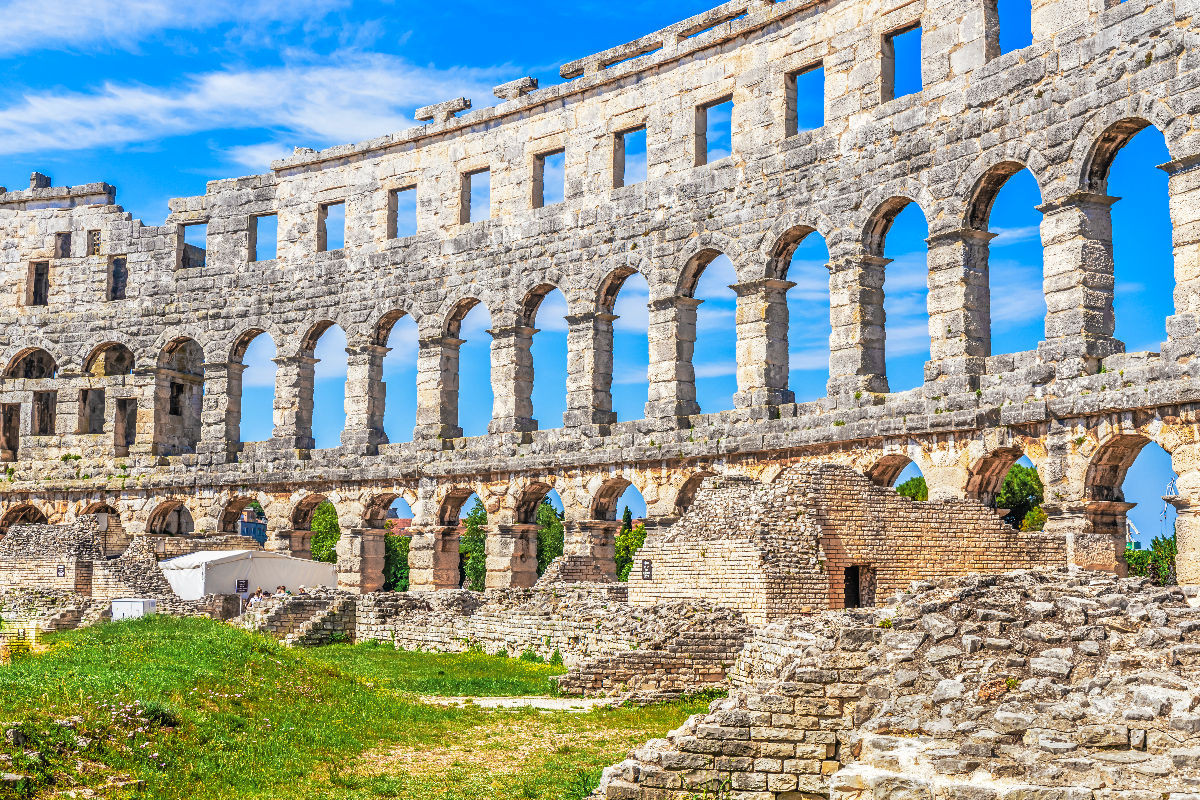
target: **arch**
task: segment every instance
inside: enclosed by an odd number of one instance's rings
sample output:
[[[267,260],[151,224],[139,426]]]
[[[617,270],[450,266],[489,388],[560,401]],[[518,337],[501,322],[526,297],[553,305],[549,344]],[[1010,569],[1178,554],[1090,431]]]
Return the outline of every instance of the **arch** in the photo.
[[[232,419],[227,434],[231,441],[238,443],[271,439],[274,433],[274,403],[277,368],[275,361],[279,355],[274,335],[264,328],[254,327],[242,332],[235,340],[229,352],[229,363],[244,366],[238,382],[230,385],[228,399]],[[263,343],[270,346],[271,355],[263,352]]]
[[[181,500],[169,500],[158,505],[149,517],[146,529],[147,533],[155,535],[180,536],[188,536],[195,532],[194,520],[187,506]]]
[[[817,234],[827,241],[827,237],[819,233],[816,228],[806,225],[796,225],[785,230],[776,237],[768,255],[766,277],[779,280],[786,280],[793,256],[797,250],[811,234]]]
[[[188,337],[179,337],[164,345],[157,362],[154,422],[154,448],[157,455],[171,456],[194,452],[200,439],[204,375],[204,354],[200,344]]]
[[[370,497],[364,509],[364,527],[376,529],[386,529],[389,509],[394,502],[403,496],[396,492],[386,492]]]
[[[108,377],[132,374],[135,364],[135,356],[131,349],[122,343],[110,341],[95,347],[84,362],[84,372],[91,375]]]
[[[680,487],[676,495],[674,507],[676,516],[681,516],[688,511],[695,499],[696,495],[705,479],[718,474],[712,470],[701,470],[689,477]]]
[[[452,487],[445,492],[438,504],[438,523],[445,526],[457,525],[464,505],[472,495],[478,495],[473,488],[469,487]]]
[[[170,341],[161,349],[157,364],[159,368],[181,374],[203,377],[204,352],[202,347],[192,337],[182,336]]]
[[[988,505],[994,505],[997,496],[1000,492],[1004,481],[1010,470],[1024,455],[1023,450],[1017,447],[1003,447],[990,451],[970,466],[966,484],[966,495]]]
[[[293,530],[311,530],[313,516],[317,508],[322,504],[329,501],[327,496],[323,494],[311,494],[303,497],[294,507],[290,516],[291,523]]]
[[[394,327],[403,319],[408,318],[415,320],[416,318],[405,309],[394,309],[383,314],[371,329],[370,342],[375,345],[386,347]]]
[[[312,324],[302,338],[300,345],[300,354],[311,355],[315,349],[320,338],[330,329],[339,325],[334,320],[325,319]]]
[[[604,482],[594,495],[590,504],[589,515],[590,519],[606,521],[616,521],[618,509],[618,501],[627,488],[635,484],[623,477],[614,477]]]
[[[38,524],[48,524],[48,519],[45,513],[36,506],[30,503],[10,507],[0,519],[0,536],[7,535],[9,528],[15,525]]]
[[[970,221],[976,209],[976,199],[986,194],[989,188],[1000,189],[995,184],[998,179],[1001,186],[1013,174],[1025,169],[1029,171],[1037,185],[1039,193],[1044,199],[1052,190],[1052,168],[1042,153],[1023,140],[1010,140],[1001,146],[989,148],[978,156],[968,169],[963,172],[956,185],[953,198],[964,198],[960,213],[951,216],[961,219],[961,227],[973,227]],[[1014,164],[1021,166],[1007,176],[1002,175]]]
[[[482,305],[487,313],[491,316],[491,311],[481,299],[469,296],[461,299],[452,305],[446,314],[443,329],[444,335],[458,338],[461,331],[462,322],[475,307]]]
[[[559,291],[566,299],[566,293],[555,283],[546,282],[540,284],[527,292],[521,302],[519,310],[518,324],[530,328],[535,327],[536,318],[544,300],[554,291]]]
[[[348,338],[343,327],[334,322],[322,321],[312,326],[302,342],[302,355],[314,360],[298,365],[302,375],[311,369],[311,388],[302,388],[299,399],[300,412],[297,422],[298,427],[309,429],[312,446],[318,449],[339,447],[348,422],[346,414],[346,398],[348,394],[349,366]]]
[[[1107,181],[1117,155],[1137,134],[1153,124],[1148,120],[1140,117],[1126,117],[1109,125],[1094,140],[1084,162],[1081,185],[1085,190],[1099,194],[1107,194]]]
[[[514,510],[515,514],[515,521],[519,524],[532,524],[537,522],[537,510],[543,499],[549,494],[553,487],[549,483],[534,481],[525,486],[519,493],[517,497]]]
[[[79,513],[83,515],[107,514],[110,516],[116,516],[119,521],[120,515],[118,509],[111,504],[105,501],[95,501],[85,506]]]
[[[686,261],[676,285],[676,295],[684,297],[694,297],[699,281],[705,270],[711,263],[719,257],[727,254],[720,250],[713,248],[702,248]]]
[[[614,313],[617,297],[629,277],[635,274],[640,274],[645,279],[645,273],[631,266],[622,266],[614,269],[608,273],[600,283],[597,293],[596,304],[597,310],[603,313]]]
[[[57,377],[58,364],[50,353],[43,349],[37,348],[27,348],[17,353],[12,359],[4,371],[4,378],[23,379],[50,379]]]
[[[557,420],[564,419],[567,409],[566,400],[568,391],[569,347],[567,322],[570,315],[569,303],[564,292],[555,284],[546,282],[541,284],[528,292],[522,301],[517,324],[529,331],[529,366],[531,380],[526,384],[520,370],[515,381],[518,407],[522,405],[523,395],[528,385],[529,398],[528,413],[532,421],[540,421],[539,425],[542,429],[559,427]]]
[[[1122,487],[1127,473],[1144,447],[1153,440],[1139,433],[1121,433],[1112,436],[1102,443],[1092,455],[1085,476],[1085,497],[1090,500],[1124,502],[1124,497]]]
[[[898,453],[894,453],[883,456],[879,459],[867,470],[866,475],[876,486],[887,487],[892,487],[905,469],[915,461],[906,455]]]
[[[1009,160],[995,164],[981,175],[971,190],[966,209],[965,227],[987,232],[992,209],[1001,190],[1011,178],[1027,168],[1023,163]],[[1039,194],[1041,191],[1040,181],[1038,182]]]
[[[916,204],[920,209],[920,204],[912,198],[904,195],[893,195],[880,203],[871,214],[863,229],[863,236],[862,243],[868,254],[874,256],[882,257],[884,253],[884,247],[887,235],[899,214],[911,204]],[[925,210],[921,208],[922,212],[928,220]]]
[[[274,337],[263,328],[251,328],[242,332],[234,341],[229,352],[229,359],[230,363],[243,363],[247,350],[253,341],[263,334],[267,334],[270,339],[274,342]]]
[[[234,534],[238,532],[238,522],[247,508],[257,501],[255,497],[244,495],[231,498],[222,511],[218,521],[218,532],[222,534]]]

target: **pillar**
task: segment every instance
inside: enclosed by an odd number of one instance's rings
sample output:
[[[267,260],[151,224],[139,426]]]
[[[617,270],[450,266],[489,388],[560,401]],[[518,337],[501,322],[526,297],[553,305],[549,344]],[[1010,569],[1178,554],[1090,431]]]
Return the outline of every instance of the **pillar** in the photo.
[[[410,579],[409,591],[436,591],[460,588],[459,530],[458,526],[439,526],[419,527],[409,526],[408,531],[411,535],[409,555]]]
[[[538,581],[536,547],[537,526],[533,524],[496,524],[487,526],[486,541],[486,588],[524,588],[531,587]]]
[[[830,297],[831,328],[828,394],[832,396],[857,392],[888,392],[885,370],[883,292],[884,269],[891,259],[868,255],[856,246],[845,253],[831,258]]]
[[[687,297],[671,297],[650,302],[649,307],[648,337],[649,341],[648,400],[645,409],[646,418],[668,419],[685,417],[699,413],[696,395],[693,356],[696,337],[696,310],[702,301]]]
[[[925,368],[926,385],[934,394],[945,395],[975,391],[979,385],[979,376],[985,372],[985,361],[990,352],[990,333],[989,244],[996,234],[970,229],[960,229],[931,236],[928,240],[928,302],[931,357]]]
[[[1096,373],[1100,359],[1124,351],[1124,345],[1114,338],[1115,320],[1113,307],[1114,279],[1111,208],[1118,198],[1087,192],[1080,192],[1038,208],[1044,214],[1041,226],[1045,263],[1044,290],[1047,307],[1046,340],[1039,348],[1045,360],[1055,362],[1059,378]]]
[[[569,581],[612,582],[616,581],[615,540],[621,528],[621,521],[596,520],[564,521],[564,556],[565,562],[562,577]]]
[[[1042,509],[1048,515],[1044,532],[1061,536],[1064,541],[1067,567],[1072,570],[1094,570],[1108,572],[1123,576],[1126,572],[1124,553],[1127,537],[1126,514],[1135,504],[1112,500],[1078,500],[1043,504]]]
[[[786,291],[797,284],[789,281],[773,279],[764,279],[731,286],[737,294],[736,315],[736,352],[738,392],[734,396],[735,407],[740,408],[777,405],[794,402],[794,393],[789,390],[788,315]]]
[[[1174,259],[1175,268],[1174,313],[1166,322],[1169,342],[1174,348],[1180,339],[1191,338],[1194,342],[1181,354],[1189,357],[1197,354],[1196,338],[1200,336],[1200,155],[1165,163],[1159,167],[1169,174],[1168,190],[1173,231]]]
[[[364,594],[380,590],[383,585],[383,573],[385,553],[385,537],[388,531],[381,529],[357,528],[344,528],[336,546],[337,558],[338,589],[359,594]]]
[[[278,448],[288,450],[308,450],[314,448],[315,444],[312,433],[313,394],[316,358],[309,356],[302,355],[274,359],[277,369],[274,403],[274,427],[272,443]]]
[[[491,358],[491,378],[494,395],[493,415],[488,427],[489,433],[505,433],[537,430],[537,421],[533,419],[532,394],[534,371],[531,349],[533,335],[537,329],[525,326],[496,327],[488,333],[492,335]]]
[[[204,365],[205,387],[201,419],[201,438],[197,451],[210,457],[214,463],[223,463],[235,459],[241,443],[240,427],[242,386],[242,379],[245,365],[241,363],[212,363]]]
[[[457,438],[462,437],[462,430],[458,425],[459,373],[459,350],[465,340],[449,336],[439,336],[420,340],[417,363],[417,407],[414,440],[422,439]]]
[[[291,530],[288,536],[288,547],[289,553],[292,557],[311,560],[312,556],[311,546],[313,535],[312,530]]]
[[[383,361],[390,348],[379,345],[368,344],[347,347],[348,360],[345,402],[346,423],[341,438],[342,445],[362,454],[373,455],[378,454],[378,446],[388,442],[383,425],[385,406],[385,386],[383,380]]]
[[[1177,550],[1176,563],[1177,581],[1182,586],[1200,587],[1200,444],[1180,444],[1171,451],[1172,466],[1177,474],[1176,484],[1177,496],[1164,498],[1177,509],[1175,528]]]
[[[601,312],[568,316],[568,346],[567,409],[564,415],[564,427],[611,424],[618,419],[612,408],[613,350],[613,322],[617,319],[617,315]]]

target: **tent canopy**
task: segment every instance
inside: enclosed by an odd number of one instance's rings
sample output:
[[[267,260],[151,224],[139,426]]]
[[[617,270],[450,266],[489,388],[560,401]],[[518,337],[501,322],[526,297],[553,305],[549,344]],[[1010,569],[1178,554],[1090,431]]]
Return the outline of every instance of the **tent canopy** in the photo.
[[[336,567],[332,564],[301,559],[266,551],[236,550],[232,551],[200,551],[161,562],[160,567],[175,593],[182,599],[189,600],[199,599],[210,594],[238,594],[244,599],[260,587],[272,593],[279,584],[294,592],[301,586],[336,586]]]

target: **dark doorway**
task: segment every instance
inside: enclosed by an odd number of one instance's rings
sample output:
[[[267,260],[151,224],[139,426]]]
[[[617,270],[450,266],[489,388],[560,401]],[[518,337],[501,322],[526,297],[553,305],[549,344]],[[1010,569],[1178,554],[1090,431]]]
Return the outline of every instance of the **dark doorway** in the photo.
[[[844,589],[844,608],[857,608],[861,607],[860,585],[860,567],[855,566],[845,568]]]
[[[122,456],[128,455],[128,451],[135,441],[136,433],[136,425],[137,403],[136,399],[116,399],[115,404],[114,437],[114,443],[116,450],[116,455]]]
[[[20,404],[5,404],[0,409],[0,461],[16,461],[19,447],[20,413],[21,408]]]

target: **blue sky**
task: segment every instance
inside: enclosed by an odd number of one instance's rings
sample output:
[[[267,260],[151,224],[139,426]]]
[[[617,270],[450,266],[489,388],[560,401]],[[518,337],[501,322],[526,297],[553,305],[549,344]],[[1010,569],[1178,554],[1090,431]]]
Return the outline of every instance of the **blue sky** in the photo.
[[[168,198],[202,193],[207,180],[261,172],[296,145],[317,148],[410,128],[414,108],[465,94],[479,107],[495,102],[490,87],[527,74],[555,84],[560,64],[626,41],[712,7],[714,0],[551,3],[541,0],[520,5],[467,0],[452,4],[315,0],[295,5],[259,0],[216,0],[188,5],[161,0],[18,0],[5,3],[0,45],[7,80],[0,87],[0,184],[20,189],[34,169],[52,175],[57,185],[104,180],[118,187],[118,202],[150,225],[164,221]],[[1153,166],[1168,160],[1160,134],[1148,129],[1117,157],[1109,193],[1125,198],[1115,208],[1118,335],[1134,350],[1157,350],[1171,306],[1172,273],[1165,175]],[[1037,185],[1026,172],[1006,185],[992,215],[993,353],[1032,349],[1043,336]],[[925,221],[918,207],[908,207],[887,237],[888,375],[894,391],[918,386],[929,346],[925,306]],[[814,234],[799,249],[787,277],[799,285],[790,291],[792,387],[801,401],[820,397],[827,377],[828,300],[825,244]],[[701,277],[696,371],[699,402],[704,412],[731,408],[735,386],[733,269],[721,257]],[[613,398],[620,420],[641,418],[646,396],[646,284],[634,275],[618,295]],[[534,406],[543,429],[561,425],[565,391],[565,306],[557,291],[543,303],[536,322]],[[468,434],[484,432],[491,410],[486,308],[478,307],[464,321],[462,425]],[[415,330],[404,320],[393,331],[384,375],[388,386],[387,430],[394,442],[410,439],[415,409]],[[317,445],[336,446],[343,422],[344,334],[334,327],[318,343]],[[263,335],[250,346],[242,437],[249,442],[270,436],[273,344]],[[1135,523],[1147,535],[1159,533],[1160,496],[1171,476],[1167,457],[1149,447],[1125,484]],[[1005,51],[1028,44],[1028,2],[1001,0],[1001,43]],[[896,42],[898,92],[920,87],[913,63],[918,47],[903,37]],[[800,127],[819,125],[819,73],[799,89]],[[715,108],[709,119],[710,161],[729,154],[728,113]],[[561,198],[561,164],[549,163],[546,170],[547,204]],[[643,144],[628,151],[630,183],[644,176]],[[642,514],[640,500],[630,494],[635,513]]]

